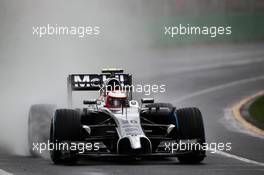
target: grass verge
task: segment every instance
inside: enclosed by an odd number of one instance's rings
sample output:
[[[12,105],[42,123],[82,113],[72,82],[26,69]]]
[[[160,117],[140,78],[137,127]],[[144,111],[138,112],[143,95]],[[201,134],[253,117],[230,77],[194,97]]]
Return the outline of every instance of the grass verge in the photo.
[[[264,124],[264,96],[260,96],[262,97],[257,98],[251,105],[249,109],[250,115],[253,117],[259,122],[263,124]]]

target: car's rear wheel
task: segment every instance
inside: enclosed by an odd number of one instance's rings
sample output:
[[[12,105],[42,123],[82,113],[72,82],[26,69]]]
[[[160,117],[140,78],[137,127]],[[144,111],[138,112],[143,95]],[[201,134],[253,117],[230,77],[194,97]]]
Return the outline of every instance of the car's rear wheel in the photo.
[[[74,110],[68,109],[58,109],[60,110],[56,110],[55,114],[51,122],[50,137],[50,142],[54,144],[55,145],[59,145],[59,143],[63,143],[65,141],[69,142],[80,141],[81,139],[81,118],[80,113]],[[61,150],[61,148],[58,149],[52,149],[50,152],[51,157],[52,161],[56,164],[65,163],[76,163],[77,159],[76,152],[78,150],[68,150],[66,151],[70,153],[65,157],[61,152],[66,150]]]
[[[188,150],[192,152],[191,153],[181,156],[177,157],[180,162],[180,163],[195,164],[200,163],[205,157],[205,152],[202,148],[203,143],[205,143],[205,136],[203,120],[202,115],[199,109],[197,108],[185,108],[177,110],[176,115],[177,113],[177,120],[179,128],[179,136],[180,140],[197,140],[198,144],[202,145],[201,146],[201,147],[197,146],[196,149],[190,150]]]

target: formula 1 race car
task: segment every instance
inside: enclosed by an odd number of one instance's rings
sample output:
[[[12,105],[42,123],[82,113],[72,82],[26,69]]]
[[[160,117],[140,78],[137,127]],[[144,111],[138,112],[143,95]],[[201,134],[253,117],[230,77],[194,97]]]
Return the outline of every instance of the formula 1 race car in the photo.
[[[153,98],[142,98],[140,103],[132,98],[132,75],[126,74],[120,69],[104,69],[101,74],[75,74],[69,75],[67,80],[69,109],[57,109],[51,121],[50,134],[50,142],[56,145],[50,152],[51,158],[54,163],[75,163],[82,156],[94,156],[99,157],[110,156],[134,157],[138,158],[145,157],[177,157],[181,163],[199,163],[205,158],[205,152],[199,145],[205,144],[205,136],[202,115],[198,108],[189,108],[177,109],[169,103],[155,103]],[[72,109],[72,91],[97,91],[101,94],[97,100],[84,100],[83,102],[86,107],[82,109]]]

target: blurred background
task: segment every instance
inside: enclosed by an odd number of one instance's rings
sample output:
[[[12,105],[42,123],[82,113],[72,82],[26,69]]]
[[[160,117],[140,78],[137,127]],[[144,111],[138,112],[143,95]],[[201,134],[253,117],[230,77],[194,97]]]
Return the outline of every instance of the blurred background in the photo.
[[[66,106],[66,78],[69,73],[99,73],[102,68],[113,67],[121,67],[134,75],[135,83],[167,83],[165,79],[158,79],[153,72],[166,75],[168,71],[179,69],[191,69],[195,66],[210,64],[221,64],[225,61],[235,61],[237,57],[231,60],[230,55],[243,56],[247,58],[248,50],[258,55],[262,54],[262,45],[254,44],[263,42],[264,36],[264,0],[136,0],[132,1],[114,0],[79,0],[75,1],[63,0],[48,0],[44,1],[36,0],[0,0],[0,129],[0,146],[13,153],[24,155],[28,154],[27,149],[27,118],[30,105],[38,103],[47,103],[56,104],[61,107]],[[179,25],[180,23],[198,26],[232,26],[232,35],[218,37],[200,36],[196,35],[173,38],[164,36],[164,25]],[[32,26],[46,26],[46,24],[72,26],[100,26],[101,35],[82,38],[71,36],[47,36],[40,38],[33,35]],[[168,93],[172,93],[173,89],[168,89]],[[174,95],[181,95],[181,90]],[[223,53],[230,54],[223,57]]]

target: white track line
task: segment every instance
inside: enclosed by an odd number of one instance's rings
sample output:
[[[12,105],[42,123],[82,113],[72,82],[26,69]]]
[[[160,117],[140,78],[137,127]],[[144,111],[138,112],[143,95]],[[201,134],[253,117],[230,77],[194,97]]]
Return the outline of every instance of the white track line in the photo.
[[[196,71],[208,69],[214,69],[229,66],[240,66],[248,64],[259,63],[263,62],[264,60],[263,58],[258,58],[253,60],[249,59],[243,60],[238,60],[230,61],[227,63],[223,62],[223,63],[212,64],[204,65],[197,65],[194,67],[189,67],[191,66],[185,67],[180,67],[175,70],[175,68],[170,68],[175,72],[173,73],[178,73],[178,72],[182,73],[183,72]]]
[[[0,175],[13,175],[13,174],[5,171],[1,169],[0,170]]]
[[[258,135],[255,133],[251,131],[246,129],[238,122],[236,120],[233,115],[232,110],[230,108],[226,108],[225,110],[224,108],[224,118],[220,119],[219,121],[224,124],[227,129],[234,132],[238,132],[252,136],[257,138],[264,139],[264,136]]]
[[[231,154],[226,152],[220,151],[216,151],[215,155],[216,154],[217,154],[227,157],[231,158],[244,162],[257,165],[259,166],[263,166],[264,168],[264,163],[260,162],[259,162],[252,160],[246,158]]]
[[[231,82],[229,83],[216,86],[210,88],[204,89],[200,91],[195,92],[185,96],[181,97],[174,101],[172,101],[176,103],[178,102],[186,100],[194,97],[208,93],[219,90],[230,87],[238,85],[252,82],[264,79],[264,76],[260,76],[256,77],[245,79],[240,80]]]

